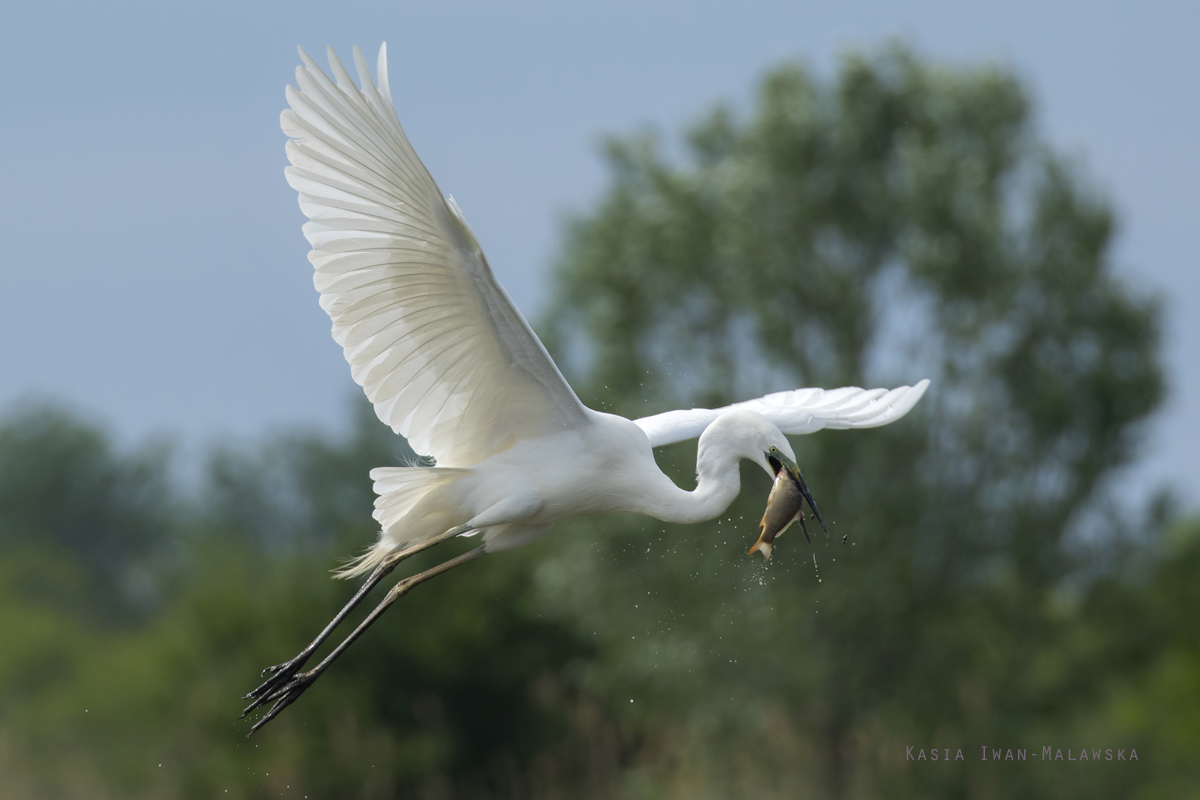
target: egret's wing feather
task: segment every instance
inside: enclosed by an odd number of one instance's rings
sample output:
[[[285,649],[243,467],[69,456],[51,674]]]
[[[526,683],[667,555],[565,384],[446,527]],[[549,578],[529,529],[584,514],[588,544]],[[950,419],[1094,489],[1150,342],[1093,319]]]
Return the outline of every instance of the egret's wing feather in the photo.
[[[432,455],[444,466],[467,466],[502,450],[518,440],[587,424],[587,412],[495,277],[456,203],[446,200],[410,144],[394,112],[386,78],[386,49],[380,48],[377,85],[371,81],[362,53],[354,49],[360,89],[330,48],[331,80],[302,49],[303,65],[297,68],[297,88],[287,87],[288,109],[281,116],[291,166],[285,172],[309,221],[304,227],[322,308],[330,315],[334,339],[343,347],[355,381],[362,386],[380,418],[408,440],[415,452]]]
[[[786,434],[808,434],[824,428],[837,429],[878,427],[899,419],[911,410],[924,394],[930,382],[925,379],[912,386],[902,386],[891,390],[848,387],[831,390],[809,388],[775,393],[756,399],[717,409],[676,410],[635,420],[655,447],[698,437],[709,424],[724,411],[737,408],[751,409],[764,415]]]

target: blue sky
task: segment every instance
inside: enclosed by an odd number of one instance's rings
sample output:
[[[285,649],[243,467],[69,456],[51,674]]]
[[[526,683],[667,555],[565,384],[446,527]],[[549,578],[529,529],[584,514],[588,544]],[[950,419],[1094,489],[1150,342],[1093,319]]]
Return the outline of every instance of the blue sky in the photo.
[[[1164,481],[1176,484],[1194,507],[1200,500],[1200,211],[1199,7],[1183,3],[1003,3],[984,9],[954,2],[634,2],[362,3],[39,3],[6,8],[0,36],[5,61],[0,132],[0,230],[7,252],[0,271],[7,297],[0,319],[0,410],[29,395],[61,399],[112,425],[126,442],[164,431],[189,446],[295,424],[342,426],[353,385],[312,287],[295,195],[283,180],[284,152],[278,118],[301,44],[323,63],[326,43],[346,56],[355,42],[371,55],[388,40],[392,91],[402,121],[436,179],[462,204],[501,279],[528,316],[536,317],[562,219],[595,199],[605,180],[596,145],[604,133],[628,133],[649,124],[674,134],[720,98],[744,109],[759,75],[784,59],[801,59],[828,75],[847,49],[871,49],[894,37],[947,64],[1001,63],[1025,79],[1037,102],[1040,131],[1056,148],[1075,157],[1118,208],[1122,221],[1114,261],[1128,281],[1166,297],[1171,398],[1153,430],[1145,462],[1129,476],[1139,494]]]

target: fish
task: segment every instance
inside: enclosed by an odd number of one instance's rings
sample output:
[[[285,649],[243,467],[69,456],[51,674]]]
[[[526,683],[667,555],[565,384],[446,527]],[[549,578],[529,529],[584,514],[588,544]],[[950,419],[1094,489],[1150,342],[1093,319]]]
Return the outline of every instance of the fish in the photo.
[[[828,531],[798,468],[791,464],[783,464],[771,458],[771,465],[775,470],[776,476],[768,497],[767,507],[759,524],[760,533],[758,539],[746,553],[762,552],[765,561],[770,559],[774,539],[783,533],[794,522],[798,521],[811,550],[812,544],[805,522],[803,502],[807,501],[828,539]]]

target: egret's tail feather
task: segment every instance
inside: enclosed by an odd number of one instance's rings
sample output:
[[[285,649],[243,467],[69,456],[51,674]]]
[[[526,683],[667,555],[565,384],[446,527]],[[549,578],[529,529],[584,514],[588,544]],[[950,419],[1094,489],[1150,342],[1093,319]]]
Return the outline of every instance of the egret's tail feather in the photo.
[[[386,558],[392,552],[394,548],[382,546],[377,542],[360,555],[351,559],[343,566],[334,571],[334,577],[341,579],[347,579],[373,572]]]
[[[423,521],[433,525],[405,525],[405,519],[428,494],[472,473],[469,469],[431,467],[387,467],[372,470],[370,474],[377,494],[373,516],[381,528],[380,539],[363,554],[353,559],[334,573],[337,578],[350,578],[369,573],[393,552],[406,544],[436,535],[453,526],[454,522],[443,525],[431,515]]]
[[[382,528],[386,530],[401,520],[430,491],[449,484],[472,473],[470,469],[431,467],[388,467],[371,470],[370,475],[374,482],[373,488],[377,495],[373,516]]]

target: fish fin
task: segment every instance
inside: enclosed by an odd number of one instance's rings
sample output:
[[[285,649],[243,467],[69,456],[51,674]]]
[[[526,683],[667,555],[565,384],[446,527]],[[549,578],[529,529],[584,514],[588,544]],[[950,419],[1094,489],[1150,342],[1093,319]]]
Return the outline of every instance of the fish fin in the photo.
[[[776,533],[774,538],[777,539],[785,533],[796,520],[796,518],[793,518],[782,528]]]

